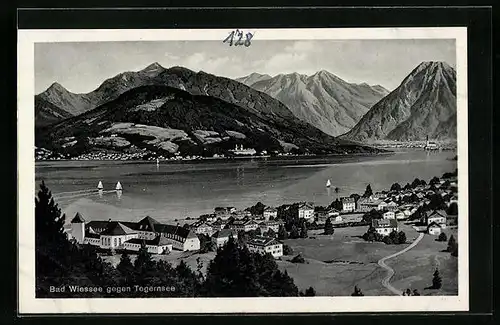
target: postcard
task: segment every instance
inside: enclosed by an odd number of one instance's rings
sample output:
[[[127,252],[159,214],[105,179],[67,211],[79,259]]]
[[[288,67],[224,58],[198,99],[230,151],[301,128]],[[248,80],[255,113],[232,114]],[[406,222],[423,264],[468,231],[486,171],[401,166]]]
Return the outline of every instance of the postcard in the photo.
[[[433,28],[234,29],[162,30],[18,30],[18,179],[19,311],[23,313],[248,313],[466,311],[469,307],[468,243],[467,28]]]

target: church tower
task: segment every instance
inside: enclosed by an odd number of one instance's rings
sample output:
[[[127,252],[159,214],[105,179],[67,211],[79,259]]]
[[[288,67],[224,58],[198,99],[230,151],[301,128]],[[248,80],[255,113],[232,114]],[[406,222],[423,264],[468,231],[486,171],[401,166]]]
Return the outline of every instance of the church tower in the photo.
[[[71,234],[73,238],[75,238],[76,241],[81,244],[84,242],[85,236],[85,221],[79,212],[77,212],[75,216],[71,221]]]

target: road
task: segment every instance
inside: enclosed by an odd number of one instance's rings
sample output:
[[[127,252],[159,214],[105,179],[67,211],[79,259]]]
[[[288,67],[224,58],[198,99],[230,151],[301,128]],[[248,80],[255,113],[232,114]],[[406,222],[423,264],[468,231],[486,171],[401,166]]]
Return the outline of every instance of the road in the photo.
[[[411,244],[404,249],[395,253],[390,255],[383,258],[378,261],[378,265],[382,267],[387,270],[387,275],[382,281],[382,285],[396,295],[402,295],[403,292],[397,289],[390,284],[390,280],[393,276],[395,272],[392,268],[385,264],[385,261],[400,255],[408,251],[417,245],[424,236],[424,233],[420,233],[418,238],[414,240]]]

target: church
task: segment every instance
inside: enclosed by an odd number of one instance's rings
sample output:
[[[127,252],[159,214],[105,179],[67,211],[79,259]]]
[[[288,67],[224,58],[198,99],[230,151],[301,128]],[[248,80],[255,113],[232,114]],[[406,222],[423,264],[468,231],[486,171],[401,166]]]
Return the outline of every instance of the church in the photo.
[[[92,221],[86,222],[79,212],[75,216],[71,221],[70,237],[76,240],[78,243],[98,246],[103,249],[124,249],[132,251],[138,251],[143,244],[147,246],[148,252],[155,254],[161,254],[169,252],[173,249],[184,251],[194,251],[200,249],[200,241],[196,234],[191,230],[177,225],[172,225],[162,224],[150,217],[146,217],[138,222],[116,221]]]

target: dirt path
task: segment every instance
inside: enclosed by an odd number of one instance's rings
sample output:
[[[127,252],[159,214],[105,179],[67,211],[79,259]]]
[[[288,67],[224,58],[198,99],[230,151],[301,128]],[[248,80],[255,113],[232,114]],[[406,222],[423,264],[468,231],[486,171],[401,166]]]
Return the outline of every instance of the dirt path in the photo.
[[[418,238],[414,240],[411,244],[404,249],[395,253],[390,255],[383,258],[378,261],[378,265],[382,267],[387,270],[387,275],[382,281],[382,285],[396,295],[402,295],[402,291],[399,290],[392,286],[389,282],[390,280],[393,276],[395,272],[392,268],[385,264],[385,261],[400,255],[408,251],[417,245],[422,238],[424,237],[424,233],[420,233]]]

